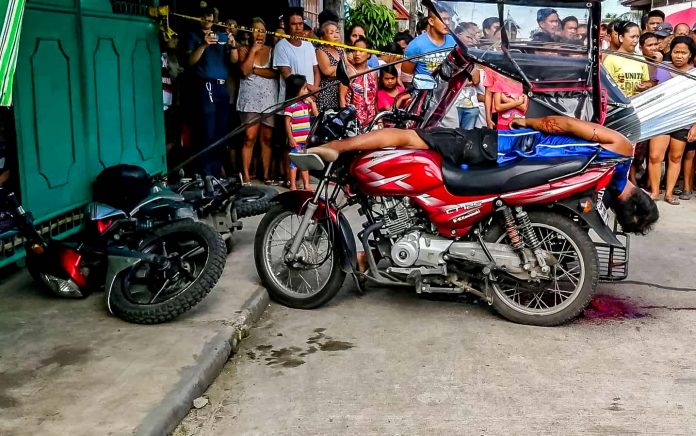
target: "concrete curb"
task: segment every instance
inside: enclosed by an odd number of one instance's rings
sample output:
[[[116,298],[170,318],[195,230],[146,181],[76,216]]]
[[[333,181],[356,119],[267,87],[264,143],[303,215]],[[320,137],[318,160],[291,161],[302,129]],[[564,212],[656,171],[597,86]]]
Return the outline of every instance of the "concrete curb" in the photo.
[[[239,318],[235,324],[230,326],[221,326],[222,330],[218,334],[205,344],[195,364],[182,370],[180,380],[174,388],[165,396],[157,407],[148,413],[139,426],[135,429],[134,434],[140,436],[161,436],[170,434],[190,411],[193,400],[201,395],[219,375],[231,354],[237,351],[241,340],[245,337],[249,326],[258,320],[268,306],[270,301],[268,294],[264,287],[258,287],[244,304]]]

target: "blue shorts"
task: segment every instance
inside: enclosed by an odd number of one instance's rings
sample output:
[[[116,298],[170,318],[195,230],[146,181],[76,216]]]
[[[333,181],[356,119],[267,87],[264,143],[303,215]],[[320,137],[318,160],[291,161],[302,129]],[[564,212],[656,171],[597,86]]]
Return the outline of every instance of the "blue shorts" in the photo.
[[[291,147],[290,152],[293,153],[306,153],[306,143],[299,143],[298,142],[297,147]],[[297,169],[296,165],[294,163],[290,162],[290,169]]]
[[[521,129],[509,131],[498,131],[498,165],[504,165],[520,158],[531,157],[557,157],[580,156],[592,157],[599,149],[601,150],[596,160],[621,160],[616,167],[614,175],[609,187],[620,193],[626,186],[628,179],[628,175],[631,164],[631,158],[619,154],[602,148],[598,142],[587,141],[572,136],[556,135],[549,135],[529,129]]]

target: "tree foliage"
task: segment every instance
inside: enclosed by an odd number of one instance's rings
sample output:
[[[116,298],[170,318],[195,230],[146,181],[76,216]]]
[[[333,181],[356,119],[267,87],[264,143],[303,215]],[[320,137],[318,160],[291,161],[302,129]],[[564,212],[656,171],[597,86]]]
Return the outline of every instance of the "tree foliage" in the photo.
[[[363,26],[368,40],[371,45],[376,48],[383,48],[392,41],[398,29],[395,15],[392,9],[386,6],[378,4],[373,0],[357,0],[354,6],[347,9],[347,19],[348,27],[357,24]]]

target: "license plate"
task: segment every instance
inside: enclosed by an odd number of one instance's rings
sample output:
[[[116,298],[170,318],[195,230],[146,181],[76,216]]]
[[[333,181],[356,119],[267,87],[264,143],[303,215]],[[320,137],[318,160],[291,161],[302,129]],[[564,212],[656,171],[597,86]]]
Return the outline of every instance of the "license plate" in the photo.
[[[601,195],[597,200],[596,208],[605,224],[605,225],[609,226],[609,214],[607,209],[602,201]]]

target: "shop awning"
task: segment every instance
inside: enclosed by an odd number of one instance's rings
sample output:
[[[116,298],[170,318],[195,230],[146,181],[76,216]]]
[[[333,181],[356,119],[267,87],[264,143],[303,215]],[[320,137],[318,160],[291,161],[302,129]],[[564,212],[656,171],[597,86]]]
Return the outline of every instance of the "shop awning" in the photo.
[[[0,0],[0,13],[4,18],[2,29],[0,36],[0,77],[2,80],[2,84],[0,88],[0,106],[10,106],[12,103],[12,92],[14,73],[16,68],[16,64],[20,38],[22,21],[26,0]]]
[[[399,20],[408,20],[410,15],[407,9],[397,0],[393,0],[392,2],[393,6],[393,11],[394,9],[396,19]],[[416,0],[411,0],[414,1]]]

